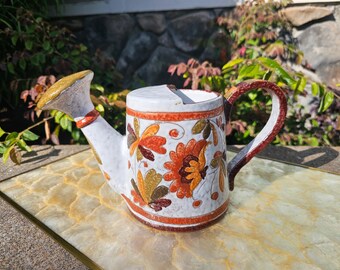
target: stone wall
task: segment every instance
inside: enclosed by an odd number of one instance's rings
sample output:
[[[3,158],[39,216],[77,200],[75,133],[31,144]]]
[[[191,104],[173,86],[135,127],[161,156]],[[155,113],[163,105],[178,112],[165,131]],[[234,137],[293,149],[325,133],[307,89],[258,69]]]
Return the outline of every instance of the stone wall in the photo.
[[[311,69],[313,69],[320,80],[333,87],[340,83],[340,5],[328,6],[322,6],[318,5],[314,6],[310,6],[306,5],[286,8],[282,12],[295,27],[293,34],[298,41],[300,49],[304,52],[304,57]]]
[[[187,60],[192,57],[202,60],[208,60],[219,66],[222,58],[228,59],[228,53],[226,44],[230,44],[228,37],[216,26],[216,18],[222,14],[227,15],[233,9],[212,9],[208,10],[193,10],[130,14],[103,15],[61,19],[57,22],[72,29],[81,41],[87,45],[92,52],[98,49],[102,50],[106,56],[114,58],[117,64],[117,68],[124,76],[124,86],[132,89],[140,86],[170,83],[181,86],[182,82],[177,76],[171,77],[167,72],[168,65]],[[294,33],[309,65],[318,75],[313,78],[323,81],[332,86],[340,82],[340,6],[303,5],[290,7],[281,12],[295,25]]]
[[[112,57],[116,60],[117,68],[124,76],[124,87],[134,88],[145,85],[171,83],[181,86],[183,82],[176,76],[172,77],[167,74],[168,65],[187,60],[192,57],[202,60],[209,60],[218,64],[220,51],[225,49],[225,45],[228,39],[224,33],[218,30],[216,19],[221,13],[228,13],[232,9],[209,9],[211,10],[174,11],[150,13],[107,15],[90,16],[58,20],[57,23],[71,28],[82,43],[87,45],[92,52],[98,49],[102,50],[107,57]]]

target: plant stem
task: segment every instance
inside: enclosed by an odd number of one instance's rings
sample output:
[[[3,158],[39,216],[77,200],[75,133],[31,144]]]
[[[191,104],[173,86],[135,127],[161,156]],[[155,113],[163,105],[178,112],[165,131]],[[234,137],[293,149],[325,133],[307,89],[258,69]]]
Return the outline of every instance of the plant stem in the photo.
[[[48,116],[50,117],[45,118],[39,122],[29,127],[22,131],[17,135],[19,135],[18,137],[20,137],[20,135],[22,135],[24,132],[29,130],[35,127],[40,125],[40,124],[44,123],[49,120],[53,118],[53,116]]]

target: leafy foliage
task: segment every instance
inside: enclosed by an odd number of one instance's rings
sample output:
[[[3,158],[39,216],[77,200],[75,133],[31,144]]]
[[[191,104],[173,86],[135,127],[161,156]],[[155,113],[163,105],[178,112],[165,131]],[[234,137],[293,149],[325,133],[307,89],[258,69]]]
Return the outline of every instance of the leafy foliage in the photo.
[[[289,97],[289,114],[283,131],[279,134],[274,142],[286,145],[338,145],[340,140],[336,125],[336,117],[335,108],[338,101],[334,102],[335,94],[323,84],[310,81],[305,75],[290,68],[292,63],[308,67],[308,63],[303,62],[303,53],[297,49],[295,42],[291,34],[291,28],[288,22],[278,14],[279,9],[287,3],[284,2],[258,0],[260,1],[247,1],[236,8],[232,16],[219,18],[218,23],[229,35],[233,42],[231,50],[231,59],[220,68],[214,67],[208,62],[200,63],[192,58],[187,62],[169,66],[168,72],[186,78],[187,86],[190,81],[194,89],[201,88],[225,93],[232,86],[248,79],[264,79],[274,82],[284,90]],[[238,100],[235,106],[231,124],[227,128],[229,143],[248,143],[262,129],[268,118],[271,106],[271,101],[268,95],[259,91],[252,91]],[[307,106],[313,111],[307,112],[304,106],[300,104],[301,97],[309,97],[313,102]],[[319,103],[318,107],[314,104]]]
[[[44,130],[37,130],[43,143],[49,140],[58,145],[60,131],[66,131],[63,137],[67,137],[69,142],[75,142],[86,143],[85,139],[75,125],[72,119],[60,112],[55,111],[49,112],[54,121],[40,121],[44,119],[50,119],[48,112],[35,111],[35,106],[42,94],[59,78],[77,71],[91,68],[96,74],[91,89],[97,108],[103,116],[108,117],[108,121],[122,131],[125,117],[122,105],[118,106],[112,104],[122,97],[103,98],[103,94],[109,94],[119,87],[121,76],[115,69],[115,60],[105,57],[99,49],[92,56],[85,45],[78,43],[74,35],[67,29],[56,26],[44,19],[49,1],[32,1],[6,0],[0,2],[0,40],[0,78],[0,107],[11,112],[24,111],[24,117],[32,122],[44,123]],[[18,143],[23,138],[22,135],[15,140],[8,141],[6,136],[3,146],[9,144],[12,149],[19,148],[25,150]],[[53,0],[55,4],[59,5],[59,0]],[[45,132],[45,137],[39,133]]]

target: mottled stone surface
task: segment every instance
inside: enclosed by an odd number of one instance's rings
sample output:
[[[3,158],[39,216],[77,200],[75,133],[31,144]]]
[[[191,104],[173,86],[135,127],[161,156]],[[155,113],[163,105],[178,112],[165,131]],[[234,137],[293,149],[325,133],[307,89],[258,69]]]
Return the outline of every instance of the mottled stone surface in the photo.
[[[310,22],[316,20],[323,18],[332,14],[333,13],[333,9],[328,7],[314,6],[310,6],[306,5],[308,6],[299,6],[289,7],[282,10],[281,13],[282,14],[287,18],[290,23],[295,26],[300,26]]]
[[[340,265],[339,210],[340,176],[323,172],[256,158],[240,172],[236,179],[236,187],[231,196],[230,208],[227,214],[216,224],[200,231],[188,233],[175,233],[158,231],[142,225],[130,215],[120,196],[111,191],[99,171],[90,151],[86,151],[28,173],[0,183],[0,190],[9,196],[70,243],[105,269],[266,269],[338,269]]]
[[[202,11],[198,12],[189,14],[171,20],[168,26],[168,30],[172,37],[177,48],[182,51],[187,52],[192,52],[201,48],[202,46],[202,41],[207,38],[213,29],[215,23],[214,20],[214,15],[210,12]]]
[[[139,24],[143,30],[153,32],[157,34],[160,34],[165,30],[166,26],[166,22],[164,14],[158,13],[147,13],[145,14],[138,14],[136,17]]]
[[[0,222],[1,226],[0,233],[0,269],[33,269],[37,270],[54,269],[84,270],[88,268],[84,265],[61,246],[50,238],[47,234],[40,230],[27,219],[23,215],[19,214],[3,200],[0,197]]]

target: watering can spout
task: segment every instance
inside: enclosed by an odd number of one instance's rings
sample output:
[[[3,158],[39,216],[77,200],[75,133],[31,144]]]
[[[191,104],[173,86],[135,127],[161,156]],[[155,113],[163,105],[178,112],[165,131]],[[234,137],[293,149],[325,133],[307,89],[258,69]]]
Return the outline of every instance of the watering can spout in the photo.
[[[124,192],[125,178],[127,171],[127,165],[125,161],[126,150],[126,137],[122,135],[110,126],[99,114],[95,109],[90,98],[90,84],[94,76],[93,72],[89,70],[85,70],[65,77],[55,83],[46,91],[37,104],[37,108],[43,110],[48,110],[55,109],[63,112],[69,115],[75,120],[77,127],[81,129],[88,141],[101,170],[105,178],[116,192],[120,194]]]

